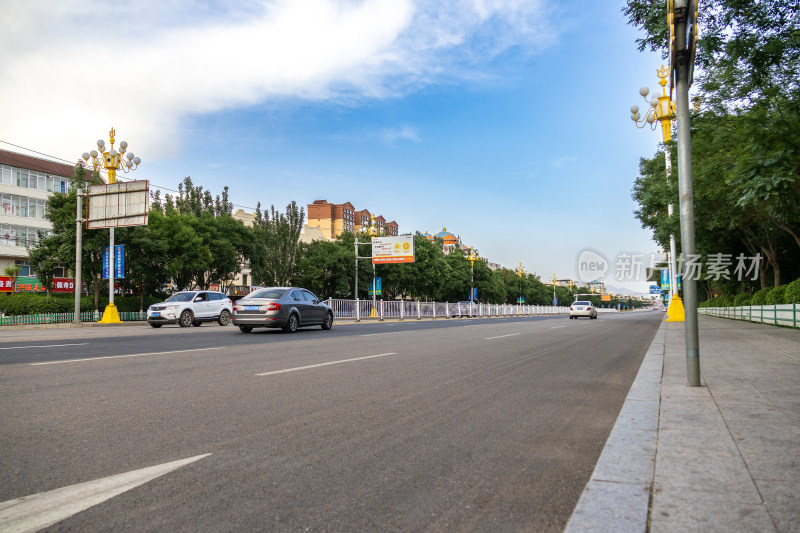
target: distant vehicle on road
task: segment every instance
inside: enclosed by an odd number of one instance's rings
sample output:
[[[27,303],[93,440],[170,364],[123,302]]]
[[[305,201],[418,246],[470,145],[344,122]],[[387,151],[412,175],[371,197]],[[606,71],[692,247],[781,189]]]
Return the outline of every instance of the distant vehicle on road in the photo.
[[[320,325],[324,331],[331,329],[333,324],[333,310],[307,289],[296,287],[269,287],[252,292],[236,302],[233,307],[233,323],[244,333],[250,333],[255,327],[280,328],[287,332],[292,333],[301,327]]]
[[[218,291],[197,290],[193,291],[181,291],[173,294],[163,302],[151,305],[147,311],[147,321],[154,328],[158,328],[165,324],[178,324],[182,327],[193,326],[199,326],[204,322],[216,321],[221,326],[227,326],[231,321],[233,302],[224,294]]]
[[[473,317],[478,316],[479,312],[478,306],[475,302],[471,301],[462,301],[454,304],[450,309],[450,316],[454,318],[457,317]]]
[[[575,301],[570,305],[569,314],[569,319],[576,319],[579,317],[587,317],[591,319],[597,319],[597,310],[590,301]]]

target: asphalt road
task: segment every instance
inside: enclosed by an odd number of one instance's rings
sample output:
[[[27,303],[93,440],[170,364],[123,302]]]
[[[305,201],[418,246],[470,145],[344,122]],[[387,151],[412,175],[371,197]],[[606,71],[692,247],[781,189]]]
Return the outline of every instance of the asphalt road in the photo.
[[[598,320],[549,318],[461,319],[375,323],[336,323],[330,332],[314,327],[292,335],[266,329],[243,335],[237,328],[210,325],[194,328],[140,326],[68,329],[0,329],[0,503],[0,527],[23,523],[56,531],[562,531],[588,479],[663,314],[644,312],[601,315]],[[152,477],[111,491],[120,474],[139,475],[146,468],[191,458]],[[65,507],[51,503],[56,496],[69,501]],[[22,502],[13,499],[54,491]],[[36,525],[46,510],[52,518]],[[97,499],[81,503],[89,491]],[[98,480],[98,487],[81,484]]]

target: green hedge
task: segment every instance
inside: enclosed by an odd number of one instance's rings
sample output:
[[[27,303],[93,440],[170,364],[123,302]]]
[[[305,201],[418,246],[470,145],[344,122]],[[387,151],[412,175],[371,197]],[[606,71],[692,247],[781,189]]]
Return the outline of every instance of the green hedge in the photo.
[[[746,306],[750,305],[750,298],[749,294],[745,293],[741,293],[734,298],[734,306]]]
[[[780,285],[782,286],[774,287],[767,295],[766,300],[766,304],[769,305],[781,304],[785,303],[784,298],[786,289],[786,285]]]
[[[7,315],[25,315],[74,312],[74,297],[70,295],[55,295],[51,296],[29,293],[18,293],[16,294],[8,294],[0,296],[0,311]],[[139,296],[115,296],[115,304],[119,312],[139,312]],[[80,306],[81,313],[94,311],[94,296],[82,296]],[[163,301],[161,297],[149,296],[144,299],[143,311],[146,311],[151,304]],[[100,297],[99,302],[99,311],[103,311],[107,305],[108,297]]]
[[[796,303],[800,304],[800,277],[786,286],[786,290],[784,296],[784,303],[792,304]]]
[[[765,305],[767,304],[766,300],[767,296],[772,289],[771,287],[767,287],[760,290],[753,294],[753,296],[751,299],[751,305]]]

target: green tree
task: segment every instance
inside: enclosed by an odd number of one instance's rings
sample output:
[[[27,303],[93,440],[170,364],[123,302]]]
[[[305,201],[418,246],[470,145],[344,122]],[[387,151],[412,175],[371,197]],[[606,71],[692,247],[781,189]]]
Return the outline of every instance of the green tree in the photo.
[[[769,0],[761,2],[743,2],[739,0],[711,0],[703,4],[695,69],[696,107],[691,120],[695,206],[697,249],[710,253],[740,252],[744,247],[752,256],[759,252],[764,258],[760,279],[764,286],[769,272],[773,285],[779,285],[782,278],[800,275],[800,173],[800,146],[796,141],[800,125],[800,85],[796,74],[800,66],[800,27],[796,0]],[[631,24],[642,29],[645,35],[638,40],[640,49],[661,50],[665,57],[668,49],[665,4],[646,0],[628,0],[625,12]],[[662,246],[667,226],[657,220],[656,197],[664,198],[656,184],[638,184],[633,191],[642,211],[637,213],[645,226],[653,228],[655,237]],[[659,180],[654,172],[644,169],[641,174],[650,176],[651,181]],[[705,289],[712,291],[722,288],[708,281]],[[747,290],[745,283],[738,290]]]
[[[340,298],[344,299],[353,297],[352,288],[354,265],[354,255],[352,243],[348,246],[341,237],[334,241],[316,241],[309,243],[301,243],[300,247],[295,275],[292,283],[307,288],[323,299],[328,298]]]
[[[169,269],[163,267],[167,259],[168,243],[158,237],[158,233],[150,225],[125,228],[123,236],[126,253],[126,276],[124,280],[124,286],[139,295],[139,310],[144,311],[145,297],[159,292],[170,279]],[[149,224],[159,224],[163,218],[161,212],[152,208],[148,216]]]
[[[15,265],[13,266],[9,266],[4,268],[3,273],[4,275],[9,277],[12,285],[12,292],[16,292],[16,280],[21,270],[21,266]]]
[[[254,254],[251,264],[251,269],[253,277],[259,284],[284,286],[289,284],[291,279],[294,274],[299,252],[299,240],[305,214],[302,207],[298,209],[297,203],[293,201],[286,208],[285,213],[277,212],[273,204],[270,211],[262,214],[259,203],[257,207],[254,228],[255,245],[258,249]]]
[[[42,286],[44,286],[49,296],[51,292],[56,264],[55,258],[49,254],[46,248],[40,247],[28,247],[28,259],[30,267],[36,274]],[[39,240],[41,241],[42,237],[40,234]]]

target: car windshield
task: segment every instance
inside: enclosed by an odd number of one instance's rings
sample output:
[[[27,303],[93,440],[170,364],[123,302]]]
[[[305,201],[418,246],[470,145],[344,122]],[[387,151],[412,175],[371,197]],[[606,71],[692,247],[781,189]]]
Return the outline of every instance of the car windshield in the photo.
[[[186,302],[191,301],[194,297],[196,293],[192,292],[183,292],[174,294],[165,300],[167,302]]]
[[[261,289],[247,295],[247,298],[272,299],[277,299],[281,297],[287,289],[268,288],[270,289]]]
[[[591,302],[585,301],[576,301],[572,304],[575,305],[591,306]]]

